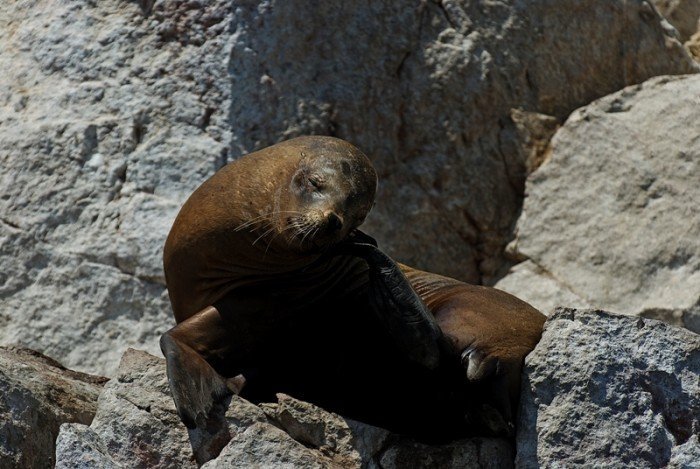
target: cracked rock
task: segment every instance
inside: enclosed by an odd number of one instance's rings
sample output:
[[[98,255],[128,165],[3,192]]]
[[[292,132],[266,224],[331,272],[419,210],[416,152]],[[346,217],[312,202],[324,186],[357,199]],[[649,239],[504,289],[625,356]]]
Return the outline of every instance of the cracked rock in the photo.
[[[597,307],[616,312],[656,318],[700,332],[700,204],[700,127],[688,124],[700,121],[700,75],[682,77],[658,77],[598,100],[574,112],[552,139],[549,160],[528,178],[522,217],[518,221],[514,247],[519,255],[531,261],[517,267],[497,285],[548,313],[555,306]]]
[[[675,27],[682,42],[686,42],[699,28],[700,24],[700,0],[654,0],[652,2],[661,14]]]
[[[662,19],[646,1],[574,0],[543,2],[538,0],[474,2],[458,1],[325,2],[321,5],[297,0],[287,0],[241,6],[236,15],[237,36],[233,47],[232,82],[239,95],[232,105],[234,153],[256,150],[278,140],[306,133],[330,134],[347,139],[363,150],[375,163],[381,180],[377,203],[365,227],[389,253],[406,264],[476,283],[491,283],[504,274],[508,263],[501,255],[521,207],[524,180],[528,169],[537,165],[549,134],[572,110],[623,87],[660,74],[692,73],[698,69],[679,43],[669,35]],[[512,118],[513,108],[524,112]]]
[[[658,321],[612,314],[602,311],[559,308],[547,320],[540,343],[526,359],[517,440],[516,466],[521,467],[633,467],[695,467],[700,449],[700,336],[684,329],[673,327]]]
[[[239,466],[280,467],[336,467],[399,468],[407,465],[480,468],[512,468],[513,452],[511,441],[491,438],[472,438],[437,446],[428,446],[382,429],[344,418],[307,403],[279,393],[277,403],[266,403],[259,407],[234,395],[225,415],[210,420],[207,430],[187,430],[178,418],[168,388],[164,360],[140,351],[129,349],[124,355],[115,377],[108,383],[100,396],[96,415],[91,425],[63,424],[57,441],[56,454],[57,468],[83,467],[148,468],[195,467],[202,464],[208,468]]]
[[[207,176],[234,157],[300,134],[332,134],[352,141],[373,159],[381,179],[378,203],[366,227],[400,261],[469,281],[489,283],[503,274],[509,262],[501,255],[521,206],[525,174],[540,161],[549,131],[577,106],[653,75],[688,73],[697,70],[688,55],[664,28],[660,17],[643,0],[457,1],[306,2],[297,0],[250,2],[58,0],[45,5],[23,0],[0,3],[0,214],[0,343],[24,345],[45,353],[78,370],[111,375],[126,347],[135,346],[157,353],[157,337],[172,324],[161,266],[161,247],[180,204]],[[528,119],[511,118],[511,109],[520,109]]]
[[[52,467],[54,463],[54,443],[62,423],[77,421],[76,425],[91,423],[96,410],[98,395],[106,379],[69,370],[50,358],[32,350],[12,347],[0,347],[0,468],[39,468]]]
[[[224,161],[229,142],[228,113],[230,86],[226,65],[230,1],[179,2],[176,9],[158,1],[146,17],[138,2],[55,1],[45,5],[26,0],[0,3],[0,104],[0,272],[0,344],[22,344],[54,357],[73,369],[111,375],[126,347],[136,345],[158,353],[158,337],[172,320],[162,272],[162,246],[177,209],[188,194]]]

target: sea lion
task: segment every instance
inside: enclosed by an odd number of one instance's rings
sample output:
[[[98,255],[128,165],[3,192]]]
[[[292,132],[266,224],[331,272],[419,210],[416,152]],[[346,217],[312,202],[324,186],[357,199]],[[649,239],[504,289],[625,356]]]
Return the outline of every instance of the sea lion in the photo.
[[[204,425],[213,408],[233,391],[256,402],[273,398],[275,392],[286,392],[351,417],[418,436],[455,436],[468,432],[512,433],[512,420],[523,359],[539,340],[544,317],[528,304],[495,289],[473,286],[397,264],[376,247],[375,241],[357,230],[374,204],[377,176],[366,156],[351,144],[332,137],[299,137],[250,154],[224,167],[197,189],[180,210],[163,250],[166,281],[177,325],[161,337],[161,347],[166,358],[169,383],[179,415],[188,428]]]

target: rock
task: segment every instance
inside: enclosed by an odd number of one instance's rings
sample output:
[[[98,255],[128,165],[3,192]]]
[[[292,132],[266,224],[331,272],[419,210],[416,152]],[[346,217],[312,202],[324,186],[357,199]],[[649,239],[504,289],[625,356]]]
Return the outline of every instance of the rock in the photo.
[[[680,40],[683,42],[687,41],[698,29],[698,24],[700,20],[700,0],[654,0],[652,2],[661,14],[675,27],[678,32]]]
[[[54,463],[54,443],[62,423],[69,422],[90,423],[95,413],[98,395],[106,379],[69,370],[50,358],[32,350],[12,347],[0,347],[0,468],[37,468],[52,467]]]
[[[588,301],[579,296],[568,287],[560,282],[529,259],[512,268],[508,275],[495,284],[497,288],[514,294],[534,306],[546,315],[550,314],[557,306],[566,305],[577,308],[588,308],[592,306]]]
[[[234,395],[222,419],[212,419],[207,430],[192,430],[188,432],[177,416],[168,388],[164,360],[130,348],[124,355],[115,377],[106,386],[99,399],[97,412],[91,426],[72,424],[62,426],[57,442],[56,453],[57,467],[145,467],[154,468],[202,466],[208,468],[239,466],[281,467],[404,467],[408,460],[427,467],[438,463],[443,467],[512,467],[513,451],[511,442],[500,439],[478,438],[466,439],[443,445],[429,446],[363,423],[349,420],[307,403],[279,393],[277,403],[266,403],[259,407]]]
[[[685,45],[689,52],[694,58],[696,61],[700,62],[700,31],[692,36],[685,44]]]
[[[546,312],[552,305],[591,306],[621,313],[659,318],[700,331],[700,207],[696,202],[700,197],[700,128],[687,123],[700,121],[700,75],[683,77],[659,77],[608,96],[576,111],[558,131],[552,141],[548,161],[529,177],[522,217],[518,220],[515,251],[531,261],[496,285],[532,302]]]
[[[22,344],[54,356],[71,368],[111,375],[125,349],[133,344],[158,353],[158,337],[172,322],[162,271],[162,245],[178,208],[191,191],[226,160],[230,136],[228,117],[230,86],[226,63],[230,50],[231,3],[221,0],[203,3],[197,1],[159,2],[145,12],[137,2],[56,1],[42,8],[29,0],[0,3],[0,67],[4,71],[0,79],[0,265],[0,343]]]
[[[61,425],[61,429],[56,442],[56,447],[55,451],[57,456],[56,465],[56,469],[92,469],[96,468],[105,469],[120,469],[124,467],[118,464],[109,456],[107,447],[99,438],[96,432],[95,432],[86,425],[66,423]]]
[[[441,446],[436,448],[413,442],[389,447],[382,455],[378,465],[374,466],[389,469],[399,469],[408,467],[465,468],[513,468],[513,449],[504,441],[481,438],[471,438],[468,444],[457,442]]]
[[[157,338],[172,322],[161,266],[161,248],[176,211],[190,192],[224,163],[239,155],[303,133],[333,134],[349,139],[373,157],[383,180],[378,205],[367,226],[388,250],[402,260],[466,280],[490,282],[508,266],[501,253],[520,208],[526,165],[542,148],[548,129],[579,105],[652,75],[686,73],[697,70],[685,52],[663,29],[660,18],[643,0],[498,1],[483,3],[466,1],[326,2],[321,5],[299,1],[244,2],[181,0],[176,2],[60,0],[45,8],[25,0],[0,3],[0,106],[0,341],[25,345],[55,357],[73,369],[112,375],[123,350],[134,345],[158,354]],[[536,117],[531,126],[511,120],[512,108]]]
[[[286,467],[290,468],[299,467],[319,469],[344,466],[333,466],[330,460],[323,457],[319,452],[308,449],[300,443],[295,441],[286,433],[269,424],[257,423],[235,436],[222,452],[218,458],[203,465],[202,469],[222,469],[234,467]]]
[[[463,1],[425,1],[374,2],[370,5],[341,2],[312,3],[292,0],[242,6],[237,10],[232,83],[239,94],[231,108],[234,155],[265,146],[270,142],[304,133],[331,133],[359,145],[373,160],[381,177],[378,202],[365,227],[389,253],[405,263],[473,282],[491,282],[500,276],[508,262],[501,255],[520,210],[528,151],[522,151],[521,133],[511,118],[511,109],[550,116],[560,122],[575,108],[623,87],[660,74],[690,73],[698,70],[680,44],[668,35],[662,20],[648,2],[596,0],[467,2]]]
[[[700,380],[700,335],[653,320],[617,315],[602,311],[559,308],[546,322],[542,338],[535,350],[526,358],[517,441],[516,467],[695,467],[700,449]]]

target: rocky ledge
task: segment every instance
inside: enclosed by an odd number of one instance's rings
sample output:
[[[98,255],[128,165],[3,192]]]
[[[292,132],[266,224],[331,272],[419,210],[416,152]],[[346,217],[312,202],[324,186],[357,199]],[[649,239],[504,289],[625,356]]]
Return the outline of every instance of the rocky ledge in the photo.
[[[514,452],[511,441],[479,438],[464,440],[441,446],[428,446],[375,427],[346,419],[312,405],[282,394],[278,394],[278,402],[257,406],[237,396],[233,397],[224,419],[206,430],[188,431],[179,420],[169,393],[164,361],[145,352],[129,349],[124,355],[115,377],[106,386],[98,401],[97,412],[91,425],[68,423],[63,425],[57,441],[56,455],[58,468],[97,467],[118,468],[147,467],[151,468],[194,467],[204,463],[205,468],[242,467],[366,467],[399,468],[407,465],[451,467],[512,467]]]
[[[4,441],[15,442],[13,452],[0,453],[0,467],[47,467],[53,463],[53,430],[62,422],[56,441],[55,464],[60,468],[204,467],[209,468],[255,465],[261,467],[365,467],[372,468],[415,467],[584,467],[608,465],[631,467],[667,467],[690,468],[700,460],[700,335],[654,320],[613,314],[602,311],[559,308],[547,321],[541,342],[526,360],[517,439],[515,443],[507,440],[480,438],[467,439],[440,446],[426,445],[387,431],[345,418],[280,393],[277,402],[256,406],[234,395],[225,417],[204,431],[188,431],[179,421],[169,393],[163,359],[132,349],[124,354],[115,377],[97,395],[103,379],[75,373],[29,351],[0,349],[0,414],[5,416],[1,430]]]

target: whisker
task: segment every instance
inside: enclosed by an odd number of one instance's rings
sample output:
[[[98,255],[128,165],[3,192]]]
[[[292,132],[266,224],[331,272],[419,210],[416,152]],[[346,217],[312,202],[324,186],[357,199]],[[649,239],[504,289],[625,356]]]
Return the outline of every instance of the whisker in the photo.
[[[255,245],[258,241],[267,235],[273,232],[276,229],[273,225],[273,227],[267,230],[260,235],[251,245]]]

